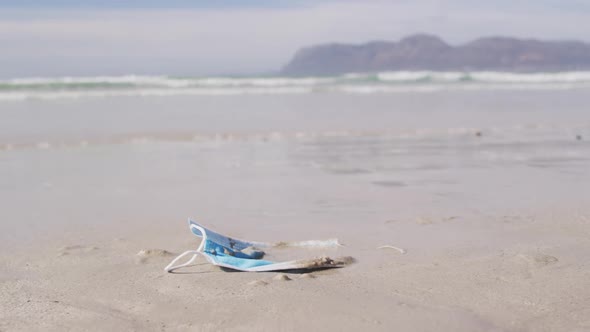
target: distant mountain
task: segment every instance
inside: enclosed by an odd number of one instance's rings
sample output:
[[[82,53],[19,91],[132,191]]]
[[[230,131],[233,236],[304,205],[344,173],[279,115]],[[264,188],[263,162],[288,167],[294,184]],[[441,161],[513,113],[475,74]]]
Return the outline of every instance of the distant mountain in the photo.
[[[546,71],[590,70],[590,44],[576,41],[542,41],[531,39],[520,39],[505,37],[493,37],[481,38],[463,45],[452,46],[436,36],[424,34],[419,34],[404,38],[398,42],[378,41],[360,45],[340,44],[327,44],[303,48],[296,53],[293,59],[283,68],[282,73],[286,75],[329,75],[356,72],[371,72],[389,70],[430,70],[434,71],[459,70],[471,71],[476,70],[511,71],[525,72]]]

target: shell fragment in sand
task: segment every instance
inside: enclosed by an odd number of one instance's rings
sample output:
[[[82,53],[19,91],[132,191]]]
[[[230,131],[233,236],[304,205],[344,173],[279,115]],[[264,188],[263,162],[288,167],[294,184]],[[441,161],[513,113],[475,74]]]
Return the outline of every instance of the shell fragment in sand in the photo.
[[[385,245],[377,247],[377,249],[392,249],[396,250],[402,254],[406,254],[408,252],[405,249],[390,245]]]

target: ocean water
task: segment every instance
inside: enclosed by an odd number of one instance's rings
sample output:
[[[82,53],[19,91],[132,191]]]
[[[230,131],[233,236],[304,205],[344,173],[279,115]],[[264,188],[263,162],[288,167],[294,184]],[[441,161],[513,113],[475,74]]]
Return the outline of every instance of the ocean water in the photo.
[[[590,72],[538,74],[397,72],[312,78],[181,78],[128,76],[120,77],[15,79],[0,82],[0,210],[0,234],[6,243],[25,241],[32,234],[58,234],[68,228],[84,226],[99,231],[106,224],[135,227],[182,225],[188,215],[212,223],[288,229],[294,240],[305,237],[305,231],[294,226],[303,221],[313,224],[316,232],[330,237],[337,225],[380,224],[389,219],[413,220],[428,214],[448,216],[492,213],[514,209],[538,209],[553,205],[585,206],[590,190]]]
[[[119,76],[39,78],[18,78],[0,81],[0,101],[13,101],[33,99],[53,99],[124,96],[166,96],[189,95],[232,95],[255,94],[303,94],[333,92],[355,94],[424,92],[456,90],[545,90],[590,88],[590,72],[522,73],[496,72],[440,72],[420,71],[374,72],[370,74],[354,73],[329,77],[194,77],[144,76],[131,75]]]

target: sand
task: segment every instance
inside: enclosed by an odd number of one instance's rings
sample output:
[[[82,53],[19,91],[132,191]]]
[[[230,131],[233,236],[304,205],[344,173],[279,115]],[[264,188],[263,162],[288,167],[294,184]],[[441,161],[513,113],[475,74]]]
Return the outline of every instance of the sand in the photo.
[[[426,224],[411,220],[388,223],[384,219],[376,232],[360,238],[351,233],[343,237],[347,245],[336,252],[355,256],[357,262],[346,267],[301,274],[279,273],[231,273],[212,266],[201,260],[191,267],[172,274],[165,273],[162,268],[178,253],[199,244],[181,221],[176,227],[125,234],[123,238],[110,239],[104,234],[71,234],[65,239],[51,241],[32,247],[2,253],[0,283],[1,310],[0,331],[60,330],[297,330],[387,330],[396,329],[418,331],[582,331],[590,329],[590,259],[590,210],[538,210],[539,215],[504,215],[454,219],[430,217],[433,222]],[[407,248],[405,255],[393,249],[377,249],[373,243],[388,237]],[[296,251],[293,255],[315,255],[320,253]],[[421,238],[440,238],[426,243]]]
[[[112,142],[57,146],[50,136],[46,148],[28,146],[0,151],[0,331],[219,331],[296,331],[307,330],[362,331],[590,331],[590,169],[588,141],[576,141],[568,130],[585,122],[565,111],[557,128],[549,117],[529,128],[500,113],[494,119],[494,127],[481,127],[482,136],[472,134],[471,129],[417,130],[412,138],[378,130],[361,135],[352,132],[276,133],[265,131],[255,135]],[[271,242],[337,238],[344,247],[312,250],[279,248],[269,253],[272,260],[351,256],[355,262],[342,268],[298,273],[248,273],[224,271],[199,259],[194,266],[169,274],[162,270],[180,252],[197,248],[200,241],[189,232],[185,218],[191,217],[219,232],[242,239]],[[70,101],[67,110],[107,107],[123,112],[133,100],[114,100],[103,106],[98,101]],[[518,94],[519,106],[526,110],[527,96]],[[528,114],[518,114],[519,121],[536,115],[533,106]],[[459,105],[462,99],[447,100],[447,106]],[[370,106],[374,99],[354,100]],[[157,99],[164,106],[174,103]],[[368,106],[359,116],[367,116]]]

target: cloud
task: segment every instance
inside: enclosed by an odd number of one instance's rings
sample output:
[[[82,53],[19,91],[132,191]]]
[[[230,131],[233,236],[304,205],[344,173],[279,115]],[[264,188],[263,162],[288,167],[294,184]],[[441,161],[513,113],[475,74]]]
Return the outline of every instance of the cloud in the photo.
[[[493,3],[475,3],[465,0],[443,1],[430,0],[410,1],[383,1],[375,0],[363,2],[349,1],[322,1],[313,5],[300,1],[298,6],[268,7],[263,2],[249,1],[250,7],[235,7],[177,9],[108,9],[96,10],[80,9],[56,10],[0,9],[0,42],[3,46],[0,61],[4,76],[73,75],[119,74],[128,73],[151,74],[196,75],[267,72],[280,68],[300,46],[333,41],[359,43],[371,40],[395,40],[412,33],[423,32],[435,33],[453,43],[459,43],[484,35],[506,35],[547,39],[577,39],[590,40],[590,19],[588,12],[580,9],[585,4],[573,1],[559,10],[555,10],[556,1],[543,0],[530,5],[522,1],[499,0]]]
[[[79,9],[83,8],[92,9],[136,9],[157,8],[161,9],[166,8],[194,8],[198,9],[207,8],[237,8],[254,7],[258,8],[287,7],[296,6],[308,2],[303,0],[0,0],[0,8],[16,8],[39,9]]]

